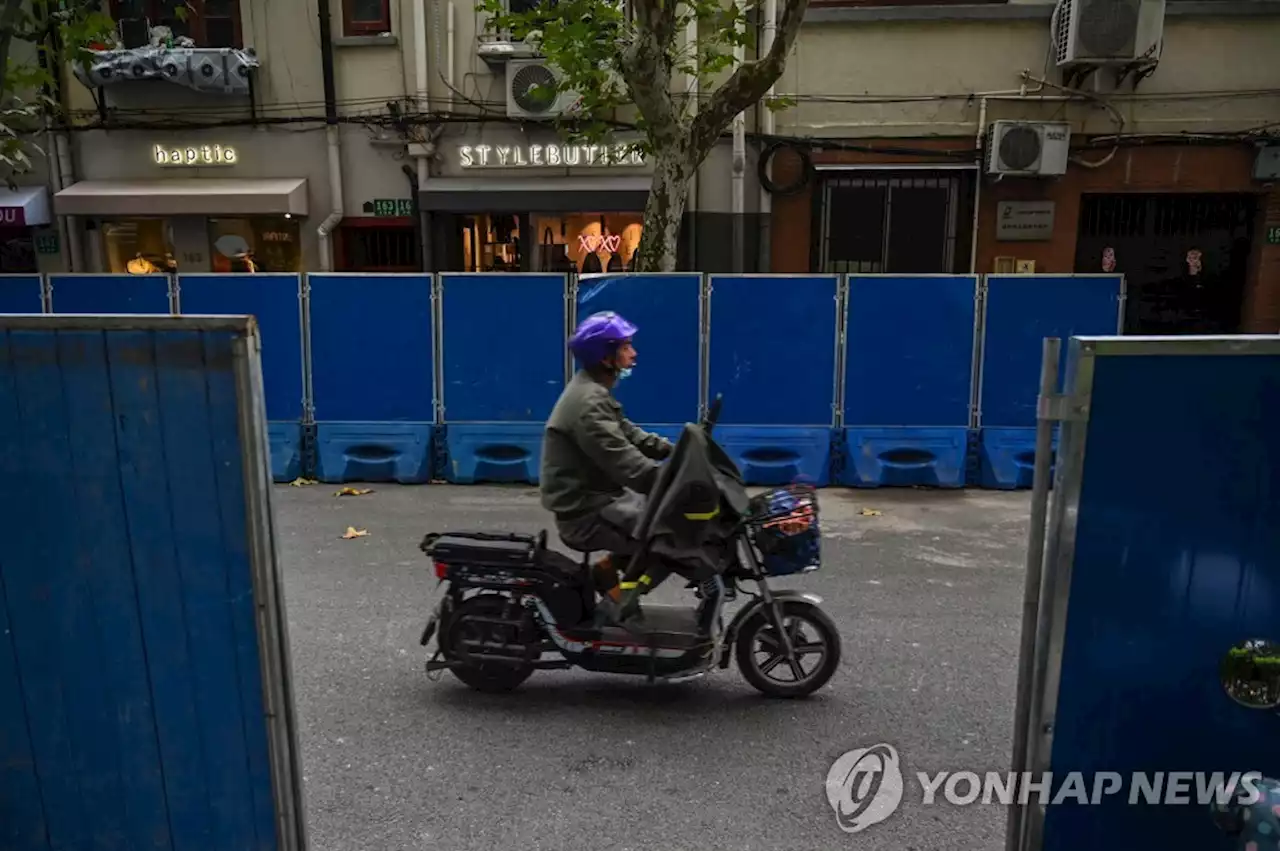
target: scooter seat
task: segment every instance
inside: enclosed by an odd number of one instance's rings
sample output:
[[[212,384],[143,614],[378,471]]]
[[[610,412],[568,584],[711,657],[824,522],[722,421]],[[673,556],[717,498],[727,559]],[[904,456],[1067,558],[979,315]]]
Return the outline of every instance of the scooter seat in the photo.
[[[585,579],[582,568],[580,564],[564,554],[553,550],[548,549],[541,552],[539,556],[539,567],[546,572],[567,580],[576,585],[581,584]]]

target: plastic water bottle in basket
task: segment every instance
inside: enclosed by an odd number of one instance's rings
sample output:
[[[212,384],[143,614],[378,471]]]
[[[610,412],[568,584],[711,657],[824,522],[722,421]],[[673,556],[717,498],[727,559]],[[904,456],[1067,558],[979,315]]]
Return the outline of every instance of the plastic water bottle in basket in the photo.
[[[808,572],[820,568],[820,530],[816,488],[806,484],[793,484],[767,491],[753,498],[750,505],[750,523],[753,540],[762,558],[762,564],[767,575],[782,576]]]

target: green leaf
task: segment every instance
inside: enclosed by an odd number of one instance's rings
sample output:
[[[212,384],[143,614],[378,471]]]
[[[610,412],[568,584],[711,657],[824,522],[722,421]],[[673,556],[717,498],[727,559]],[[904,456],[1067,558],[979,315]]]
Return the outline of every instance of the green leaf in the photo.
[[[35,141],[42,130],[45,116],[58,116],[62,105],[42,91],[55,82],[54,75],[38,65],[42,54],[51,67],[56,68],[64,62],[84,62],[91,57],[93,44],[110,43],[115,32],[112,18],[98,10],[101,3],[96,0],[58,0],[43,5],[51,13],[47,19],[36,16],[26,3],[11,22],[10,35],[0,37],[34,44],[35,50],[15,48],[13,44],[8,45],[8,60],[0,76],[0,102],[5,106],[0,112],[0,160],[10,173],[5,176],[7,182],[35,167],[33,156],[44,158],[47,154]],[[62,45],[61,61],[53,52],[55,42]],[[59,36],[56,42],[50,37],[55,33]]]

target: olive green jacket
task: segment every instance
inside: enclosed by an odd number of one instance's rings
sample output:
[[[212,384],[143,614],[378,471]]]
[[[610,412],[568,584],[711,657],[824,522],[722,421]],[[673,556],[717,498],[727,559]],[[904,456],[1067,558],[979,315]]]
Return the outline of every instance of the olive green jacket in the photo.
[[[667,439],[638,428],[623,415],[622,408],[609,389],[585,371],[579,371],[566,386],[550,416],[543,435],[540,480],[542,506],[561,520],[571,520],[591,514],[624,495],[626,489],[646,494],[655,482],[660,461],[669,455],[674,446]]]

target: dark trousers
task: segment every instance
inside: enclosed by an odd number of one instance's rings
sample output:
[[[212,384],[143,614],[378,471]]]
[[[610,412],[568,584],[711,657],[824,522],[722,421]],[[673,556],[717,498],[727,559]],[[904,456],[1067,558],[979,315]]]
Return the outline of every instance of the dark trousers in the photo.
[[[629,491],[625,495],[593,514],[567,521],[556,520],[557,531],[564,545],[582,552],[593,551],[606,552],[609,556],[609,564],[604,571],[597,571],[592,575],[598,592],[603,593],[618,585],[618,573],[625,569],[638,547],[638,542],[632,534],[645,509],[646,501],[642,495]]]

